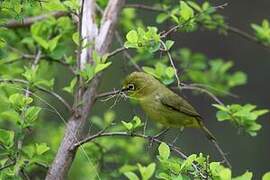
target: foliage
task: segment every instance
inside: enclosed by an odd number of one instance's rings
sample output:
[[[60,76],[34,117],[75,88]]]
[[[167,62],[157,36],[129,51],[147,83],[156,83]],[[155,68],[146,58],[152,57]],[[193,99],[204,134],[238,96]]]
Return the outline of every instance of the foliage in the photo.
[[[251,24],[251,26],[253,29],[256,37],[258,41],[262,42],[263,44],[270,45],[270,25],[268,20],[265,19],[263,20],[261,25],[253,24]]]
[[[114,64],[121,63],[122,68],[123,61],[114,62],[113,57],[109,57],[109,53],[103,55],[95,51],[90,52],[93,62],[89,61],[81,67],[77,66],[82,49],[94,47],[96,43],[86,43],[85,39],[81,39],[79,31],[80,3],[76,0],[51,0],[47,1],[33,0],[2,0],[0,4],[0,179],[23,179],[25,173],[31,179],[43,179],[56,153],[65,129],[68,118],[71,114],[76,114],[76,107],[84,107],[83,101],[77,102],[78,92],[82,92],[90,86],[93,79],[107,69],[118,68]],[[154,2],[150,5],[154,12],[152,16],[154,24],[143,17],[149,12],[139,13],[143,11],[131,7],[123,9],[120,15],[118,31],[119,38],[115,39],[121,43],[114,43],[110,51],[120,44],[130,55],[127,70],[132,70],[135,62],[143,71],[152,75],[166,85],[176,86],[175,70],[172,61],[178,70],[178,75],[181,82],[198,85],[215,96],[225,97],[237,87],[246,84],[248,80],[246,73],[234,66],[234,61],[220,58],[210,58],[201,53],[193,52],[189,49],[182,46],[173,36],[166,34],[172,28],[176,28],[170,33],[189,33],[204,29],[215,31],[225,34],[230,33],[230,27],[225,17],[219,13],[219,7],[215,7],[206,0],[199,3],[195,1],[180,1],[174,2],[167,0],[160,3]],[[122,109],[115,108],[107,111],[107,102],[100,103],[95,101],[94,110],[85,128],[98,137],[92,141],[79,147],[69,175],[69,179],[118,179],[143,180],[154,179],[179,180],[200,179],[204,177],[215,180],[248,180],[253,178],[253,173],[248,171],[237,177],[233,176],[237,169],[230,169],[215,161],[213,157],[203,153],[190,153],[187,158],[176,155],[177,146],[162,142],[158,146],[152,145],[151,135],[155,134],[159,127],[147,122],[136,113],[132,117]],[[216,116],[218,121],[229,121],[242,129],[252,136],[256,136],[262,126],[257,120],[267,113],[269,109],[257,109],[255,105],[249,104],[241,105],[237,102],[230,105],[213,104],[217,109]],[[250,23],[254,33],[253,38],[256,42],[265,46],[270,46],[270,31],[269,20],[264,19],[261,24]],[[96,22],[99,27],[102,17],[102,13],[109,0],[97,0],[97,7]],[[104,84],[111,89],[116,88],[121,80],[114,81],[108,76],[109,82],[104,79]],[[28,26],[23,23],[29,17],[41,16],[49,15],[45,18],[38,19]],[[101,132],[110,133],[121,132],[126,137],[108,136],[99,138]],[[67,104],[72,103],[74,98],[74,104],[69,112],[65,110],[60,102],[64,100]],[[22,23],[20,27],[7,27],[14,19],[16,23]],[[262,176],[262,180],[269,180],[269,171]],[[50,15],[56,11],[66,13],[60,16]],[[116,104],[121,97],[117,94],[115,101]]]
[[[208,85],[207,89],[219,95],[225,94],[221,92],[228,92],[234,87],[245,84],[247,81],[247,75],[241,71],[238,71],[231,74],[230,70],[233,66],[233,61],[226,61],[220,58],[210,59],[204,55],[200,53],[193,53],[188,49],[184,48],[175,53],[175,58],[179,59],[182,67],[187,71],[184,73],[182,78],[190,81],[196,83]]]
[[[258,131],[260,130],[262,126],[255,121],[261,116],[269,112],[269,110],[265,109],[256,110],[255,111],[256,105],[247,104],[245,105],[234,104],[225,106],[223,105],[214,104],[213,106],[217,108],[219,110],[216,115],[218,121],[226,121],[226,120],[230,121],[243,129],[252,136],[256,136]]]

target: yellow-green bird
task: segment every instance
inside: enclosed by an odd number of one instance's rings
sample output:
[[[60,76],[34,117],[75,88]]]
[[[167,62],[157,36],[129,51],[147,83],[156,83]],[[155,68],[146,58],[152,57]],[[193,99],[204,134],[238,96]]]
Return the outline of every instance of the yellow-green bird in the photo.
[[[231,167],[229,162],[221,149],[217,144],[216,139],[204,125],[201,117],[199,113],[183,98],[172,91],[164,85],[159,81],[149,74],[142,72],[134,72],[129,75],[125,79],[123,84],[122,91],[127,91],[128,95],[132,98],[136,99],[146,114],[153,120],[164,125],[166,127],[178,128],[189,127],[194,128],[198,128],[202,129],[205,134],[210,141],[212,141],[220,153],[223,157],[227,165]]]

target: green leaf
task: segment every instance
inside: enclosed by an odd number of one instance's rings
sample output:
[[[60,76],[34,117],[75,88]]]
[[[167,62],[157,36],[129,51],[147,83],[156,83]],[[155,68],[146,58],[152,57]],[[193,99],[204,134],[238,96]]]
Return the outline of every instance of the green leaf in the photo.
[[[173,67],[167,67],[165,71],[166,74],[169,78],[173,78],[175,75],[175,71]]]
[[[138,39],[138,36],[137,31],[133,30],[132,30],[128,32],[126,36],[126,38],[129,42],[133,43],[137,43]]]
[[[196,154],[193,154],[191,155],[185,160],[184,161],[181,165],[180,170],[186,169],[190,169],[192,167],[192,163],[196,160],[197,156]]]
[[[159,146],[158,148],[159,154],[160,157],[165,160],[169,158],[170,154],[170,149],[168,145],[166,143],[162,142]]]
[[[128,131],[132,130],[133,128],[133,124],[130,122],[126,123],[128,122],[122,121],[121,122]]]
[[[230,114],[226,112],[222,111],[218,111],[216,115],[216,116],[218,120],[219,121],[230,120],[231,118]]]
[[[21,94],[17,93],[13,94],[9,97],[9,102],[15,106],[20,108],[31,103],[34,100],[30,97],[27,97]]]
[[[170,40],[166,40],[165,44],[166,46],[166,50],[170,50],[173,45],[174,45],[174,41]]]
[[[80,71],[80,76],[84,78],[86,81],[87,84],[94,76],[95,74],[95,66],[94,66],[90,64],[86,64],[83,70]]]
[[[141,126],[142,125],[141,120],[138,116],[134,116],[132,121],[133,123],[133,129],[137,129],[136,128]]]
[[[167,20],[170,16],[168,14],[164,13],[160,13],[156,18],[156,22],[160,24],[161,23],[162,23]]]
[[[61,35],[59,35],[55,37],[48,41],[49,51],[52,52],[56,47],[60,38],[63,36]]]
[[[241,72],[237,72],[231,76],[228,82],[228,85],[232,87],[239,85],[245,84],[247,81],[247,77],[245,73]]]
[[[72,38],[73,42],[78,46],[79,46],[80,42],[79,38],[80,40],[79,36],[79,32],[75,32],[74,34],[73,32]]]
[[[49,44],[48,41],[39,36],[33,36],[34,40],[42,47],[45,49],[48,49],[49,48]]]
[[[231,170],[227,168],[222,169],[219,173],[219,176],[221,180],[231,180]]]
[[[180,15],[185,21],[188,20],[194,16],[194,14],[193,9],[189,7],[189,6],[186,2],[182,1],[180,1]]]
[[[9,111],[5,111],[0,114],[0,118],[6,120],[12,121],[16,123],[19,123],[20,119],[20,117],[19,113],[14,110],[7,110]]]
[[[74,90],[74,88],[76,85],[77,81],[77,77],[76,77],[72,79],[69,85],[69,86],[64,87],[63,90],[71,94],[73,94]]]
[[[6,46],[6,42],[5,39],[1,38],[0,39],[0,48],[4,48]]]
[[[155,163],[152,163],[150,164],[146,167],[145,171],[142,176],[144,180],[146,180],[150,179],[153,175],[155,171],[156,165]]]
[[[32,106],[28,108],[27,109],[25,113],[25,118],[27,123],[32,123],[36,120],[37,120],[39,113],[41,110],[41,108],[36,106]]]
[[[132,172],[125,172],[124,175],[130,180],[139,180],[138,176],[136,174]]]
[[[143,66],[142,68],[144,72],[145,72],[154,76],[159,79],[161,77],[157,75],[156,75],[155,71],[156,70],[150,67]]]
[[[222,111],[223,111],[227,112],[228,110],[228,108],[226,106],[218,104],[212,104],[212,106],[213,106]]]
[[[265,173],[262,178],[262,180],[270,180],[270,171],[266,173]]]
[[[13,146],[14,142],[14,132],[9,130],[1,129],[0,130],[0,144],[2,144],[7,148],[11,148]]]
[[[104,113],[104,121],[106,126],[108,126],[114,121],[115,117],[115,112],[113,111],[108,111]]]
[[[111,62],[108,62],[104,64],[97,64],[95,67],[94,73],[96,74],[105,69],[111,65]]]
[[[202,9],[196,2],[192,1],[187,1],[188,5],[197,11],[200,12],[202,11]]]
[[[231,179],[234,180],[252,180],[253,173],[248,171],[247,171],[242,175]]]
[[[49,150],[51,149],[46,145],[48,144],[44,143],[40,143],[42,144],[38,144],[34,145],[36,146],[36,152],[38,155],[42,155],[43,154]]]

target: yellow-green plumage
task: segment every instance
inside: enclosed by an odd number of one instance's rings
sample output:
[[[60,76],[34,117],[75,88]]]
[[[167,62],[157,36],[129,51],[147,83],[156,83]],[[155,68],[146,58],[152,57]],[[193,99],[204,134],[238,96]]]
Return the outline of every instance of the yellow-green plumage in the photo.
[[[215,145],[217,149],[220,153],[229,167],[230,167],[230,163],[226,158],[224,153],[221,149],[217,143],[215,138],[212,134],[204,125],[201,117],[196,111],[186,100],[169,89],[152,76],[148,74],[141,72],[134,72],[127,76],[123,84],[123,90],[127,90],[129,96],[139,101],[142,108],[149,117],[153,120],[157,122],[162,124],[167,127],[173,127],[177,128],[184,127],[189,127],[198,128],[202,129],[205,134],[210,141]]]
[[[198,121],[200,121],[200,115],[196,111],[186,100],[179,96],[162,84],[156,79],[152,76],[148,74],[141,72],[134,72],[129,75],[126,79],[124,83],[124,87],[127,87],[129,84],[133,84],[135,88],[134,91],[129,91],[129,95],[134,98],[138,100],[142,108],[151,119],[157,122],[162,124],[167,127],[193,127],[197,128],[201,126]]]

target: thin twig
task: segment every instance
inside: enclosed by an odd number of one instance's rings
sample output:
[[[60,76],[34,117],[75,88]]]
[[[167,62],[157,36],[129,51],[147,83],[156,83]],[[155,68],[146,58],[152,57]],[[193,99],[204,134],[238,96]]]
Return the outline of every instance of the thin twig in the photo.
[[[12,166],[16,164],[16,162],[14,161],[2,167],[0,167],[0,171],[1,171]]]
[[[239,98],[240,97],[236,94],[223,90],[221,90],[206,84],[194,83],[188,85],[190,86],[201,87],[205,89],[206,87],[206,89],[210,89],[216,92],[221,93],[225,95],[230,96],[235,98]]]
[[[69,111],[72,111],[72,108],[67,101],[58,94],[57,93],[46,89],[40,86],[35,85],[34,87],[39,90],[51,95],[58,99],[61,103],[62,102]],[[0,82],[7,83],[13,83],[11,84],[18,83],[28,85],[29,85],[29,82],[24,80],[18,79],[0,79]]]
[[[261,42],[255,37],[249,34],[248,33],[241,30],[236,27],[231,26],[227,26],[226,28],[228,31],[240,36],[241,37],[247,40],[254,42],[268,50],[270,50],[269,47],[270,49],[270,45],[267,45]]]
[[[130,54],[126,51],[124,51],[124,55],[132,64],[134,68],[138,71],[142,71],[141,67],[133,61],[133,60]],[[124,45],[123,41],[118,31],[115,31],[115,35],[117,40],[121,47],[125,46]]]
[[[157,12],[167,12],[166,10],[158,7],[155,7],[143,4],[127,4],[126,3],[125,8],[136,8],[146,10]]]
[[[172,27],[168,30],[161,34],[161,38],[165,38],[166,37],[170,34],[174,32],[178,29],[185,26],[187,24],[192,20],[193,20],[200,16],[206,12],[208,11],[206,10],[202,12],[197,14],[193,17],[184,22],[184,23],[176,25]],[[228,3],[224,3],[224,4],[212,7],[215,9],[224,9],[224,7],[228,5]]]
[[[110,58],[114,56],[119,53],[124,51],[128,49],[127,48],[123,46],[123,47],[118,48],[111,52],[107,54],[107,58]]]
[[[177,85],[179,89],[181,89],[180,82],[180,78],[179,80],[177,69],[175,65],[171,55],[164,42],[162,40],[160,41],[163,47],[167,54],[171,64],[174,70],[174,73],[177,80]]]
[[[186,84],[180,88],[182,89],[186,89],[195,90],[206,94],[210,97],[216,102],[221,105],[225,105],[224,104],[220,99],[219,101],[219,98],[209,91],[203,88],[190,85],[186,85]]]
[[[58,18],[63,16],[67,16],[68,14],[68,12],[60,11],[54,11],[47,14],[43,14],[38,16],[29,17],[25,17],[22,21],[15,20],[11,20],[6,23],[2,25],[0,25],[0,27],[12,28],[27,27],[31,25],[36,22],[46,19],[50,18],[48,17],[53,17]]]

